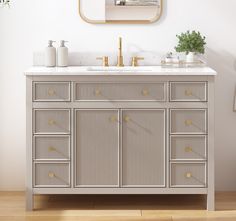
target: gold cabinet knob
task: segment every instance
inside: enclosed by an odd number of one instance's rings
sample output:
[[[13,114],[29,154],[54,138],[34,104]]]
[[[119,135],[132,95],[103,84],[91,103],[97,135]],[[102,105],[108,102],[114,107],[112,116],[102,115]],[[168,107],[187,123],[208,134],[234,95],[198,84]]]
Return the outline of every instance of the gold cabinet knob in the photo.
[[[193,95],[192,91],[188,89],[186,90],[185,91],[185,96],[189,96],[188,97]]]
[[[56,95],[56,91],[54,89],[50,88],[48,91],[48,95],[51,96],[52,96]]]
[[[185,152],[188,153],[192,152],[193,151],[192,147],[188,146],[186,147],[185,148]]]
[[[192,178],[192,173],[191,172],[187,172],[185,175],[186,178]]]
[[[129,116],[125,116],[124,119],[124,121],[127,123],[131,121],[129,120],[131,120]]]
[[[144,96],[148,96],[150,94],[149,90],[145,89],[142,90],[142,95]]]
[[[192,120],[185,120],[185,125],[187,126],[191,126],[193,124]]]
[[[48,125],[50,125],[51,126],[56,124],[56,121],[52,119],[49,119],[48,121]]]
[[[118,121],[116,116],[112,116],[109,118],[110,122],[117,122]]]
[[[101,94],[101,90],[100,89],[96,89],[94,93],[95,93],[95,96],[100,96]]]
[[[55,173],[51,172],[49,172],[48,175],[48,177],[52,178],[56,177]]]
[[[56,150],[56,148],[52,146],[50,146],[49,148],[48,146],[48,151],[51,152],[57,151]]]

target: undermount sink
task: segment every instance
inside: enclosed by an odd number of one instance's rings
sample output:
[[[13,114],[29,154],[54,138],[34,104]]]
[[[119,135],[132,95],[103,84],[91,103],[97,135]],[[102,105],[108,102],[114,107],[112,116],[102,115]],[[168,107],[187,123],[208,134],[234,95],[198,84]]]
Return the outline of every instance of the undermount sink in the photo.
[[[104,72],[102,71],[109,72],[145,72],[149,71],[148,72],[152,71],[152,69],[144,66],[136,67],[121,67],[112,66],[108,67],[89,67],[88,66],[87,71],[97,71],[97,72],[101,71]]]

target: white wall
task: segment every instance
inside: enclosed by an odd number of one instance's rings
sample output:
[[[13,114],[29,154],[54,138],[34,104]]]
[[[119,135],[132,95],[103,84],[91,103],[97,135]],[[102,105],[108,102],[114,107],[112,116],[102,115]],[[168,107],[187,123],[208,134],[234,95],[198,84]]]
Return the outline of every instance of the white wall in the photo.
[[[117,37],[120,35],[124,37],[124,47],[128,48],[137,45],[143,50],[166,51],[172,50],[176,43],[175,34],[188,29],[198,29],[207,36],[208,48],[207,53],[209,64],[219,72],[216,85],[216,185],[218,190],[236,190],[236,113],[233,113],[233,96],[235,88],[236,78],[236,0],[164,0],[165,4],[164,14],[160,22],[150,25],[93,25],[87,24],[80,19],[77,12],[77,0],[25,0],[17,1],[12,0],[12,6],[10,10],[0,8],[0,137],[0,190],[24,190],[25,164],[25,79],[22,72],[32,64],[32,52],[44,49],[48,39],[60,40],[65,39],[70,41],[70,48],[74,51],[113,51],[117,49]]]

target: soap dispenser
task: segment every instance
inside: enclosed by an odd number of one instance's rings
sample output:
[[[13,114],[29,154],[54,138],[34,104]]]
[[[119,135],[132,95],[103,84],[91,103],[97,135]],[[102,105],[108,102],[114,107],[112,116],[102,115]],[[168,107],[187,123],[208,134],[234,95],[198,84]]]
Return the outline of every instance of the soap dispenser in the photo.
[[[53,43],[56,41],[49,40],[48,43],[48,47],[46,47],[45,52],[45,66],[48,67],[55,67],[56,65],[56,49],[53,45]]]
[[[67,41],[62,40],[59,48],[58,49],[58,66],[61,67],[67,67],[68,65],[68,49],[65,45],[65,44]]]

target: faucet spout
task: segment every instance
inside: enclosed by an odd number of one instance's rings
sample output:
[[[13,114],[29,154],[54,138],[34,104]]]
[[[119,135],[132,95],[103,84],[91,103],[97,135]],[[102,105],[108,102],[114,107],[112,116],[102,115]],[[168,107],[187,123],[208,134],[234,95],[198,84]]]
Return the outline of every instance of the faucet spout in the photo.
[[[123,38],[119,37],[119,42],[118,51],[117,66],[118,67],[124,67],[123,59],[122,48],[122,39]]]

